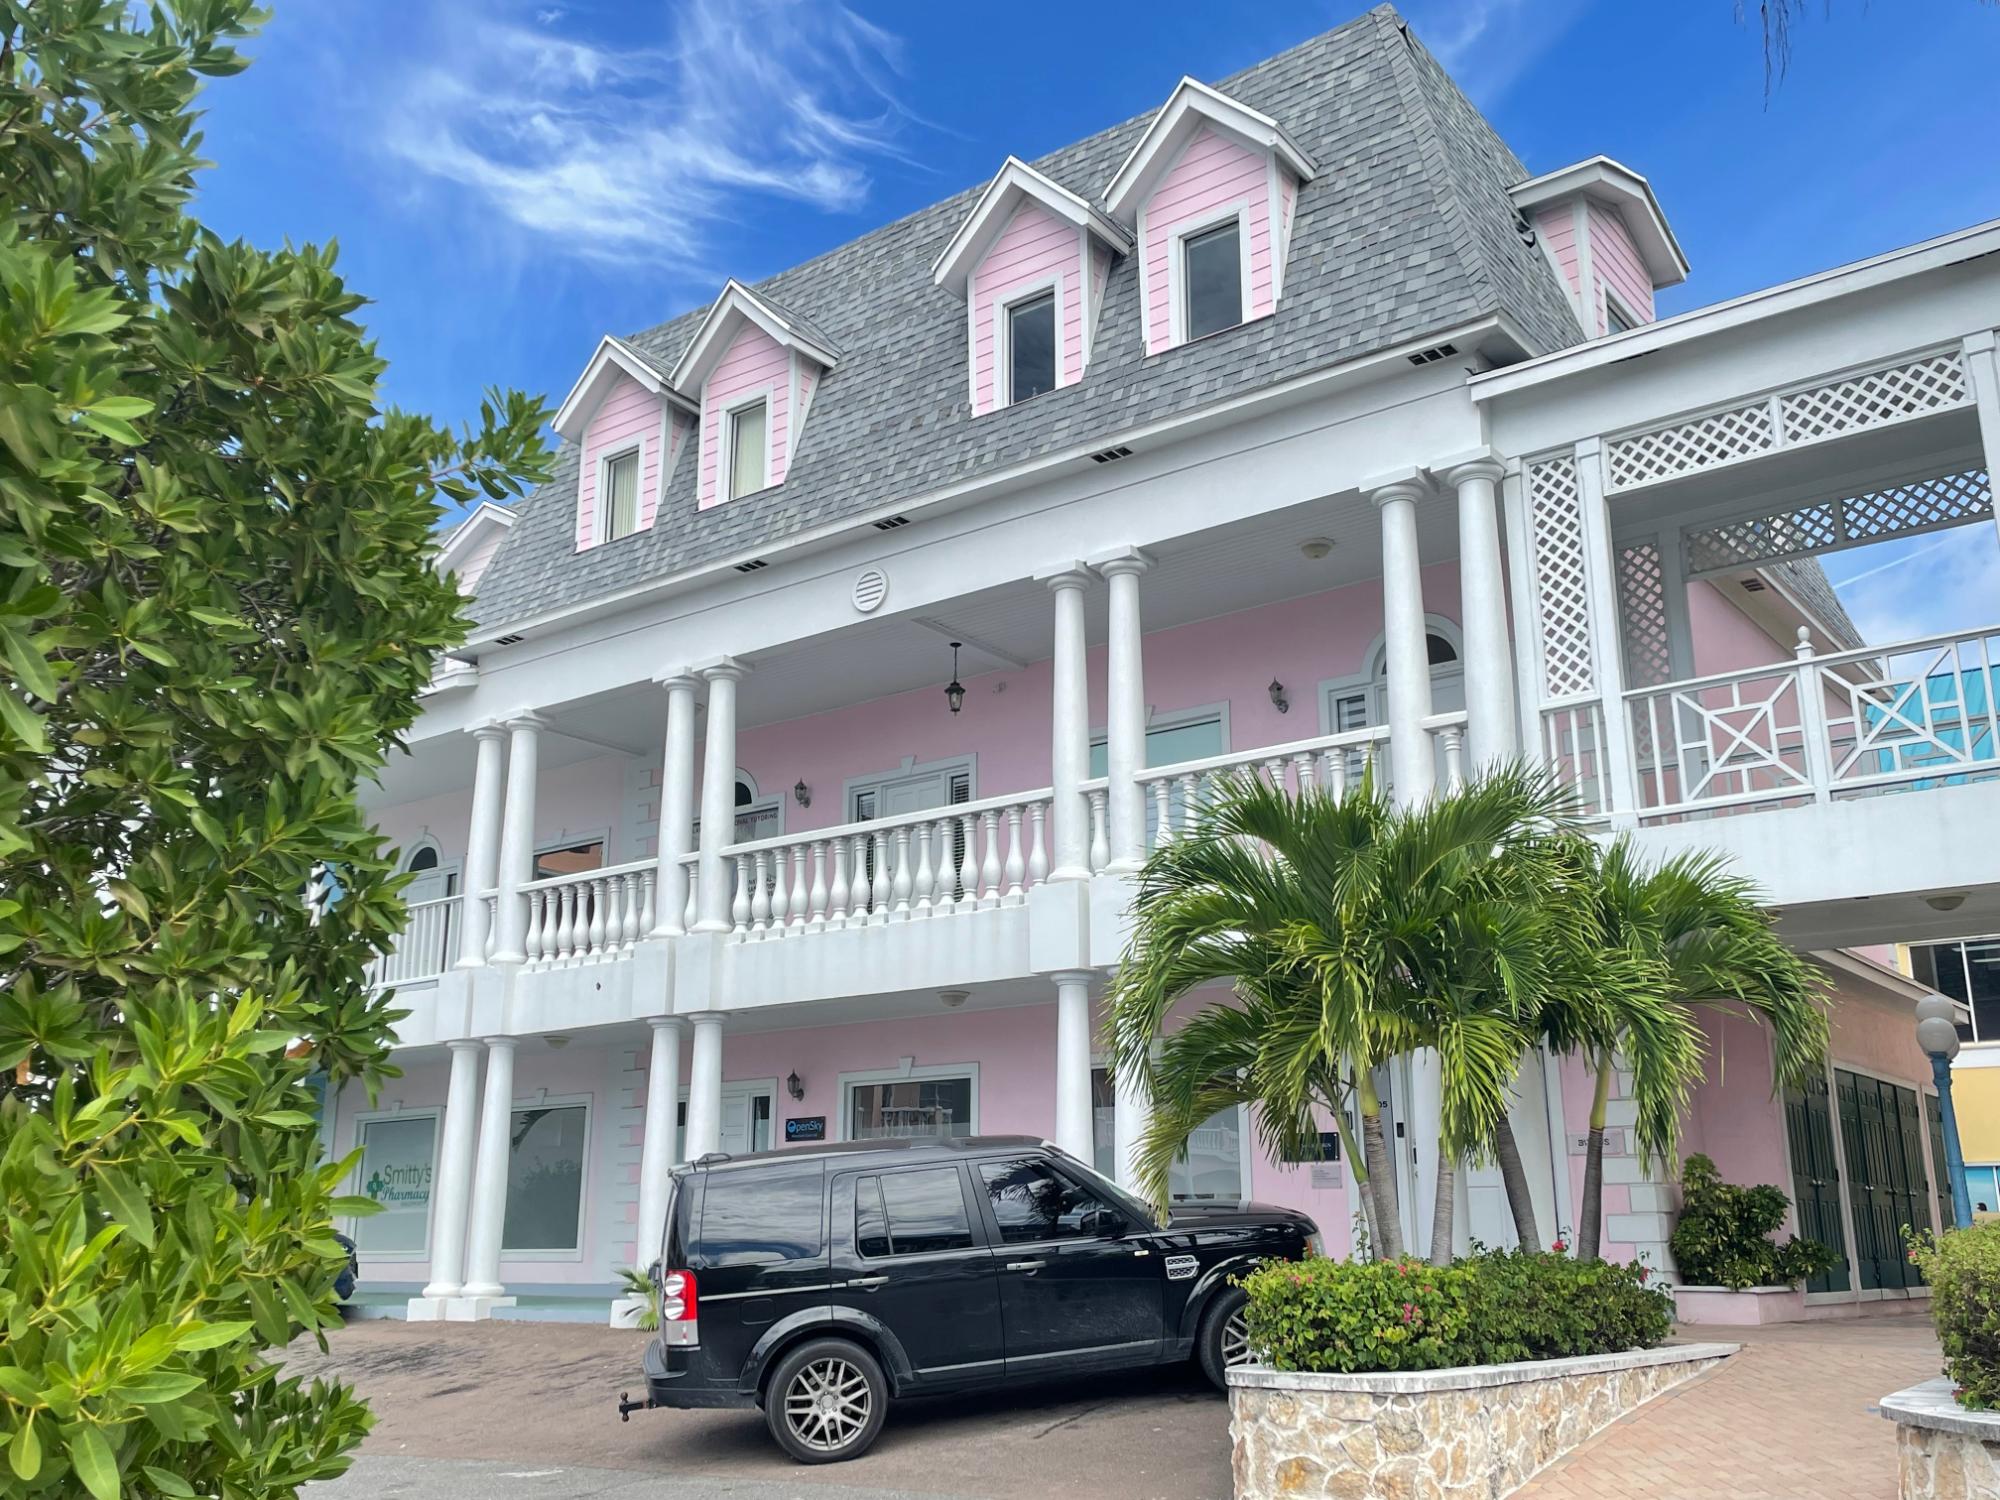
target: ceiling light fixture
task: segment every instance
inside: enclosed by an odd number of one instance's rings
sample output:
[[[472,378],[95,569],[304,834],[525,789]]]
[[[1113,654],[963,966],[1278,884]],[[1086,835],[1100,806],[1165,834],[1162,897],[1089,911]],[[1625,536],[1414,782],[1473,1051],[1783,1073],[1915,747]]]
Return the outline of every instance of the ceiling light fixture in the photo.
[[[1335,546],[1334,540],[1323,537],[1312,537],[1301,542],[1299,549],[1307,559],[1318,561],[1328,556]]]
[[[950,712],[955,716],[961,711],[966,693],[966,689],[958,679],[959,655],[962,643],[954,641],[951,645],[953,656],[953,664],[952,679],[945,690]]]

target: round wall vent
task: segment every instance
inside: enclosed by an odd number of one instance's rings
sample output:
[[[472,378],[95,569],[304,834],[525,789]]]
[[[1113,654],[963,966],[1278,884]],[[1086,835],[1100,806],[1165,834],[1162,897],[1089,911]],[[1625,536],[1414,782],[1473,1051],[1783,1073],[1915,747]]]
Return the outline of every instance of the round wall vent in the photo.
[[[875,612],[885,600],[888,592],[889,584],[885,573],[879,569],[871,568],[862,572],[854,582],[852,601],[855,608],[864,614]]]

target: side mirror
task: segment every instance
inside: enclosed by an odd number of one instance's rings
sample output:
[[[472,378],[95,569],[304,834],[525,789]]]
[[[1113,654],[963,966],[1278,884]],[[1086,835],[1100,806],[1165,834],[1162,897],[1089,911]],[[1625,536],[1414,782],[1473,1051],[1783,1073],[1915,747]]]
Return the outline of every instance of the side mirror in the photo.
[[[1124,1233],[1126,1226],[1124,1218],[1113,1210],[1100,1206],[1087,1211],[1082,1218],[1082,1228],[1085,1234],[1093,1236],[1115,1237]]]

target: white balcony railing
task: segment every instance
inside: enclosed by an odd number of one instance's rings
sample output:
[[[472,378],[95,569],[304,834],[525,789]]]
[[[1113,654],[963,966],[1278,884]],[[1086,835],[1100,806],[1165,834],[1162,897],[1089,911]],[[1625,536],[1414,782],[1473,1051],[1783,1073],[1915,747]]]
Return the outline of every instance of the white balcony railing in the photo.
[[[1047,823],[1054,793],[1046,789],[729,846],[723,853],[734,865],[732,930],[740,939],[764,940],[1021,904],[1027,890],[1045,880],[1049,867]]]
[[[1814,654],[1803,630],[1795,661],[1668,684],[1626,694],[1636,771],[1639,822],[1655,823],[1929,788],[2000,777],[1999,626],[1823,655]]]
[[[401,985],[434,978],[451,968],[456,959],[455,945],[459,927],[460,897],[450,896],[414,902],[407,905],[408,923],[389,951],[376,959],[368,968],[369,982],[376,986]]]
[[[528,965],[551,965],[594,962],[612,958],[629,949],[653,930],[655,912],[656,862],[648,860],[545,878],[522,887],[527,906],[524,949]]]
[[[1378,784],[1387,785],[1387,727],[1372,727],[1147,769],[1137,775],[1148,802],[1148,845],[1152,848],[1195,830],[1219,780],[1247,774],[1295,792],[1319,788],[1340,797],[1372,767]],[[1463,724],[1463,714],[1439,716],[1440,730]]]

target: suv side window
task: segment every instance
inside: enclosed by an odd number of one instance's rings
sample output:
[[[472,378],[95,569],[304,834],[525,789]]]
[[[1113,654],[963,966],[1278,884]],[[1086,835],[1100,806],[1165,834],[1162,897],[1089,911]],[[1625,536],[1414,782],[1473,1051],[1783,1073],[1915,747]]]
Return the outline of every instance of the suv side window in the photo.
[[[946,1167],[862,1177],[856,1181],[855,1245],[863,1257],[902,1255],[972,1248],[973,1238],[957,1167]]]
[[[766,1265],[817,1257],[824,1252],[824,1163],[812,1162],[707,1172],[702,1204],[700,1244],[703,1262],[710,1267]]]
[[[1046,1163],[1031,1157],[1012,1160],[980,1163],[979,1170],[1003,1242],[1010,1244],[1073,1238],[1091,1238],[1105,1235],[1124,1218],[1084,1187],[1059,1173]]]

